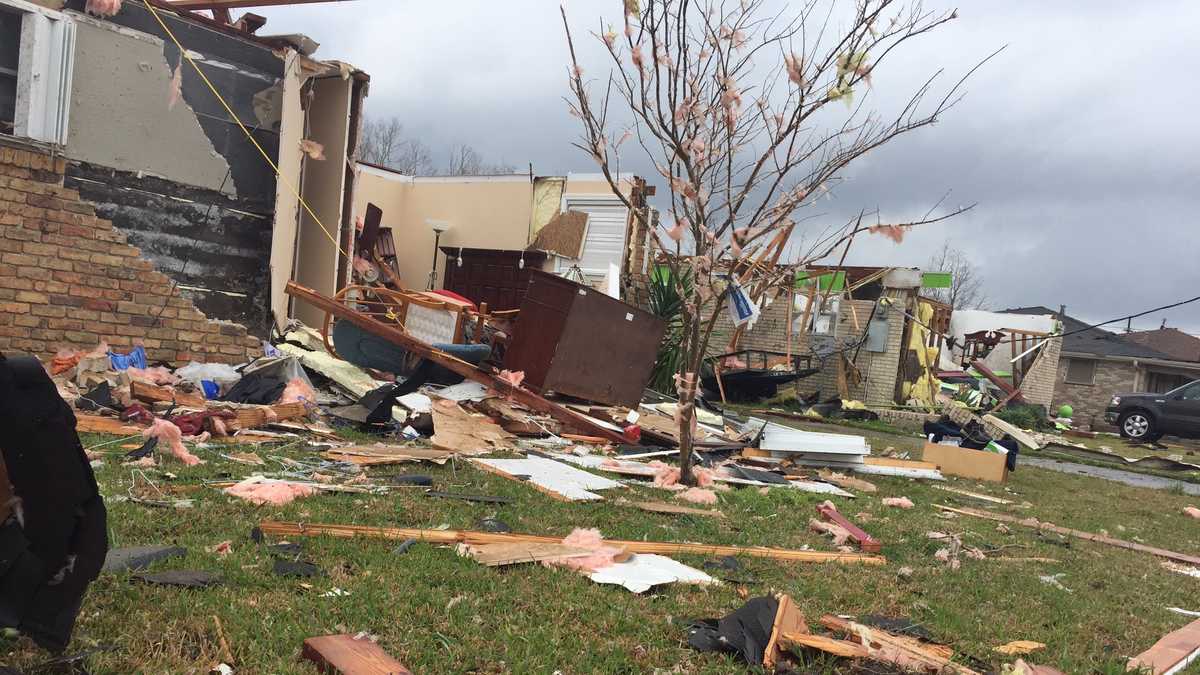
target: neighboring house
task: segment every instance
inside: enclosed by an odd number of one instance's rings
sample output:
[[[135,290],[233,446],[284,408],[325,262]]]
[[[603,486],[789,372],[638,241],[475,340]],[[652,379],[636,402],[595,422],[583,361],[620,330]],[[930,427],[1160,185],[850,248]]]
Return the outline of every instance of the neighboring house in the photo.
[[[1096,428],[1104,427],[1103,413],[1113,394],[1139,392],[1165,392],[1185,382],[1200,378],[1200,362],[1185,361],[1119,334],[1099,328],[1089,328],[1087,323],[1045,307],[1037,306],[1005,310],[1006,313],[1029,315],[1054,314],[1062,322],[1064,335],[1053,399],[1053,409],[1065,403],[1073,406],[1075,423]]]
[[[390,229],[396,245],[396,265],[401,283],[413,289],[441,288],[447,265],[456,263],[456,248],[491,250],[508,258],[540,243],[540,230],[562,213],[575,212],[586,214],[586,218],[576,222],[574,242],[568,242],[547,261],[546,270],[562,274],[577,266],[587,280],[597,285],[607,278],[611,264],[624,273],[630,267],[642,270],[644,261],[630,259],[645,246],[633,244],[638,240],[629,210],[599,174],[571,174],[553,177],[535,177],[525,174],[462,176],[412,176],[360,161],[357,166],[354,212],[364,214],[369,203],[383,210],[382,226]],[[641,181],[630,174],[620,177],[628,196]]]
[[[1176,329],[1176,328],[1163,327],[1155,330],[1129,332],[1124,334],[1124,338],[1166,354],[1175,360],[1191,362],[1200,362],[1200,338]]]
[[[245,359],[272,330],[297,314],[312,324],[318,316],[309,308],[292,308],[283,288],[291,278],[331,295],[349,261],[336,241],[349,241],[354,173],[343,159],[353,154],[369,77],[348,65],[311,59],[316,43],[301,35],[269,37],[256,34],[266,20],[248,13],[231,25],[227,10],[215,10],[216,18],[152,0],[157,18],[143,2],[125,2],[115,17],[99,18],[84,13],[85,0],[0,0],[0,172],[10,180],[0,186],[0,288],[10,313],[23,315],[0,333],[0,348],[51,354],[61,347],[92,348],[102,339],[117,347],[142,339],[153,359]],[[162,21],[233,110],[232,115],[182,55]],[[301,148],[305,139],[322,144],[326,161],[308,157]],[[253,144],[238,125],[235,116],[251,131]],[[233,322],[216,327],[208,318]]]

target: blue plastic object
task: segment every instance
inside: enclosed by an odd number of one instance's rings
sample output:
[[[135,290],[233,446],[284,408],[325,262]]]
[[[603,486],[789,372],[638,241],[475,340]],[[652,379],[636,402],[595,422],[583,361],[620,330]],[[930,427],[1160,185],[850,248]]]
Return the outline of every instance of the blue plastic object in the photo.
[[[111,366],[114,370],[122,371],[132,367],[143,369],[147,368],[148,364],[146,352],[143,346],[138,345],[128,354],[124,355],[115,353],[111,351],[108,352]]]
[[[202,380],[200,383],[206,399],[213,400],[217,399],[220,393],[219,385],[215,382],[211,380]]]

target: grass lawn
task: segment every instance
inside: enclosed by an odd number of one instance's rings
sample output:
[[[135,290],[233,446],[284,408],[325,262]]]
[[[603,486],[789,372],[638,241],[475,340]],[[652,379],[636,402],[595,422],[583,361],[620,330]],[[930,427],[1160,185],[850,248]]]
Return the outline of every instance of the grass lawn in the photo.
[[[418,673],[534,673],[654,672],[727,673],[745,669],[730,657],[693,652],[685,644],[690,619],[721,616],[744,604],[736,583],[707,588],[673,585],[638,596],[616,586],[599,585],[574,572],[531,565],[486,568],[445,548],[420,543],[401,555],[393,553],[394,541],[305,538],[305,556],[327,572],[324,578],[301,580],[273,576],[271,557],[247,535],[260,519],[471,530],[479,519],[493,515],[523,533],[567,535],[573,527],[597,527],[610,538],[738,544],[831,550],[831,543],[807,530],[820,496],[794,491],[745,489],[720,494],[721,519],[646,513],[620,503],[619,493],[598,504],[561,503],[527,486],[460,464],[441,467],[418,465],[372,469],[371,474],[418,473],[433,475],[437,490],[503,495],[516,502],[499,506],[425,497],[418,488],[382,495],[329,494],[303,499],[281,508],[256,507],[206,487],[186,493],[197,500],[193,509],[163,509],[127,502],[109,504],[111,545],[177,544],[188,548],[187,558],[157,563],[152,569],[201,569],[223,573],[224,585],[198,591],[136,584],[126,574],[104,575],[89,590],[70,651],[107,646],[86,661],[92,673],[203,673],[220,658],[213,616],[220,616],[239,673],[316,673],[297,657],[304,637],[341,632],[374,634],[383,648]],[[744,558],[749,597],[780,590],[793,596],[815,630],[820,613],[907,615],[965,656],[997,668],[1002,662],[991,648],[1021,638],[1048,644],[1033,660],[1072,673],[1122,673],[1124,660],[1190,620],[1165,608],[1200,609],[1200,580],[1169,572],[1152,556],[1085,542],[1064,543],[1019,527],[1002,534],[990,520],[938,517],[934,503],[988,508],[1189,553],[1200,553],[1200,523],[1180,513],[1189,497],[1028,468],[1018,470],[1004,486],[951,479],[948,485],[1010,499],[1010,508],[985,504],[906,479],[868,477],[880,491],[854,500],[834,498],[840,509],[884,543],[887,566],[813,565]],[[932,557],[939,545],[924,536],[930,530],[963,534],[965,544],[1007,548],[1003,555],[1055,558],[1058,564],[964,560],[961,570],[951,571]],[[168,464],[174,480],[148,472],[161,485],[189,485],[204,479],[248,476],[253,468],[226,461],[213,448],[196,451],[209,463],[191,468]],[[97,473],[105,496],[125,495],[132,477],[115,456]],[[0,642],[10,666],[31,667],[47,657],[23,641]],[[807,654],[800,672],[859,673],[851,663]],[[877,448],[918,449],[920,438],[865,431]],[[664,491],[641,486],[623,491],[628,499],[671,499]],[[882,507],[880,497],[904,495],[917,503],[912,511]],[[234,551],[224,559],[204,549],[228,538]],[[1040,582],[1037,575],[1058,574],[1070,593]],[[281,453],[297,459],[313,454],[295,446]],[[320,597],[334,586],[350,592],[347,597]],[[699,566],[705,558],[679,555],[680,561]],[[896,575],[903,565],[915,570],[908,580]],[[112,439],[88,435],[85,447]]]

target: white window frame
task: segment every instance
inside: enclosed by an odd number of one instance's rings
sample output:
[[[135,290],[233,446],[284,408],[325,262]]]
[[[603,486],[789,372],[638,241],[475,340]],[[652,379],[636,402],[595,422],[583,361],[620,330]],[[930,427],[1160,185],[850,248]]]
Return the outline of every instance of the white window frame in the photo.
[[[67,14],[21,0],[0,0],[1,5],[22,15],[21,43],[18,60],[18,76],[13,137],[26,138],[58,145],[65,145],[67,139],[75,46],[75,24]]]

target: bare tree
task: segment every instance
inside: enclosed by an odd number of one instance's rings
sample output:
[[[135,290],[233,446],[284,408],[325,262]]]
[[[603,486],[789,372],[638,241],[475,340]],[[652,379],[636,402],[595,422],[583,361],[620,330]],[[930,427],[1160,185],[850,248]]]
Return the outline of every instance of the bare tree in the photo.
[[[449,162],[447,166],[446,175],[478,175],[509,174],[517,172],[515,167],[502,163],[491,164],[485,162],[480,154],[472,147],[465,144],[459,144],[451,149]]]
[[[984,282],[975,263],[961,250],[954,247],[947,241],[940,250],[931,257],[927,266],[927,271],[946,272],[951,274],[952,280],[949,288],[927,290],[925,294],[930,298],[949,305],[953,309],[980,309],[985,307],[988,302]]]
[[[602,28],[596,36],[605,46],[612,71],[597,83],[585,79],[565,12],[561,12],[571,55],[569,111],[581,120],[582,134],[576,145],[594,158],[615,193],[630,209],[633,205],[618,185],[622,147],[643,152],[666,180],[669,216],[653,232],[653,243],[663,250],[680,294],[684,295],[682,357],[678,374],[681,480],[694,485],[691,463],[698,377],[714,324],[730,299],[744,310],[791,273],[776,263],[802,218],[798,214],[829,191],[844,168],[857,158],[903,134],[931,124],[958,100],[961,79],[940,97],[929,98],[937,73],[918,87],[896,115],[885,118],[856,104],[876,69],[902,45],[956,18],[955,12],[932,13],[891,0],[858,0],[850,16],[835,16],[842,4],[807,0],[791,3],[795,16],[767,15],[762,0],[624,0],[623,32]],[[806,264],[826,257],[864,230],[900,239],[912,226],[944,219],[966,209],[960,208],[938,216],[931,213],[911,222],[863,224],[878,215],[863,213],[845,224],[816,227],[795,264]],[[694,242],[686,256],[680,242]],[[690,290],[683,289],[682,279],[692,279]]]
[[[403,126],[397,117],[391,117],[384,120],[369,118],[364,120],[361,140],[359,146],[359,160],[386,167],[407,175],[429,175],[435,173],[435,169],[431,151],[424,143],[416,139],[405,138]]]

